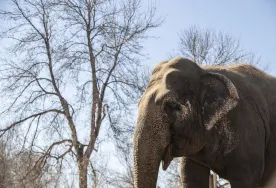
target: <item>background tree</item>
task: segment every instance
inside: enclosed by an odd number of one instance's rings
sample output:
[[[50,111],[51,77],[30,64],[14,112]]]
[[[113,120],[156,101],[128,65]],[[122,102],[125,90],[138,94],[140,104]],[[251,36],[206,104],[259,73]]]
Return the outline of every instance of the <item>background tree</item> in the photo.
[[[6,149],[6,144],[2,142],[0,142],[0,188],[11,187],[12,184],[13,186],[12,180],[10,164],[9,158],[9,154]]]
[[[140,0],[107,1],[96,0],[9,0],[10,6],[5,10],[0,10],[0,18],[9,23],[0,32],[0,38],[4,41],[8,41],[4,46],[6,51],[2,51],[1,68],[1,107],[0,117],[5,123],[0,126],[0,136],[10,135],[23,151],[39,154],[39,158],[34,163],[36,168],[46,168],[45,164],[64,165],[76,161],[78,171],[80,188],[86,188],[88,169],[93,151],[97,151],[103,140],[99,138],[103,123],[111,125],[110,131],[116,131],[116,135],[126,131],[118,122],[122,115],[129,114],[133,103],[141,90],[140,62],[143,40],[147,39],[146,34],[148,30],[159,26],[162,22],[155,17],[156,11],[154,6],[149,6],[145,12],[142,11],[142,5]]]
[[[59,186],[59,180],[61,173],[58,169],[53,169],[48,163],[43,170],[40,168],[34,168],[36,162],[40,156],[36,156],[27,152],[21,152],[19,155],[12,150],[10,145],[1,142],[0,147],[0,187],[3,188],[23,187],[38,188],[46,188],[55,187]]]
[[[182,30],[179,34],[179,50],[181,55],[191,59],[195,62],[200,65],[224,65],[238,63],[248,63],[256,65],[259,65],[260,59],[255,53],[245,50],[243,48],[239,40],[231,35],[231,34],[220,31],[216,31],[209,28],[203,29],[199,27],[195,26],[190,26],[189,28]]]

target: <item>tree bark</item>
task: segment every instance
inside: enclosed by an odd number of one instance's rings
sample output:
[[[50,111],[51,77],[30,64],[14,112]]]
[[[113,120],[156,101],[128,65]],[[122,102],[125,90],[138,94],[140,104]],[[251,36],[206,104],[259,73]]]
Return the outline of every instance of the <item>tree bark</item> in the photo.
[[[78,162],[79,178],[79,188],[87,188],[87,175],[88,163],[86,162],[87,158],[86,160],[84,156],[80,156],[82,157],[79,157]]]
[[[85,167],[81,165],[79,165],[79,188],[87,188],[87,167]]]

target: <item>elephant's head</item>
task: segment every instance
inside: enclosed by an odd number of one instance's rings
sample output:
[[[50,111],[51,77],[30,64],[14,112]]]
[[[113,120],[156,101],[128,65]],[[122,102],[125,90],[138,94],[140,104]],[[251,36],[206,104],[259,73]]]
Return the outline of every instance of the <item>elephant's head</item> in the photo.
[[[190,60],[178,57],[169,61],[159,63],[154,69],[148,86],[139,103],[138,118],[134,138],[134,182],[136,188],[151,188],[156,187],[157,176],[160,163],[162,161],[163,170],[167,169],[173,157],[193,155],[203,149],[206,143],[206,133],[224,116],[237,105],[239,99],[235,85],[223,74],[209,72]]]

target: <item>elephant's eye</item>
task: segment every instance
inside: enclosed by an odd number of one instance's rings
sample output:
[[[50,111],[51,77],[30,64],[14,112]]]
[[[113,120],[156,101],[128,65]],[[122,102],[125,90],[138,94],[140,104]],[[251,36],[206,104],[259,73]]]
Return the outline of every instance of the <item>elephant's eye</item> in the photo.
[[[174,111],[180,111],[181,109],[181,105],[179,103],[171,101],[169,101],[165,103],[164,108],[164,109],[166,113],[170,113]]]

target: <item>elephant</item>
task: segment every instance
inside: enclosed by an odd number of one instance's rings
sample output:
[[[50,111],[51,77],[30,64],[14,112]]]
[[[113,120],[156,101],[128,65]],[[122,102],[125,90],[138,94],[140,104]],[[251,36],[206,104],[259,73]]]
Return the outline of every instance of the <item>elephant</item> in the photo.
[[[184,188],[208,188],[210,171],[211,170],[230,182],[231,188],[254,188],[267,186],[272,179],[276,165],[276,78],[249,64],[240,64],[213,66],[201,66],[187,58],[177,56],[167,61],[162,61],[154,67],[148,84],[138,104],[138,114],[133,139],[134,188],[152,188],[156,187],[160,163],[162,163],[162,169],[166,170],[174,158],[181,157],[181,180]]]

